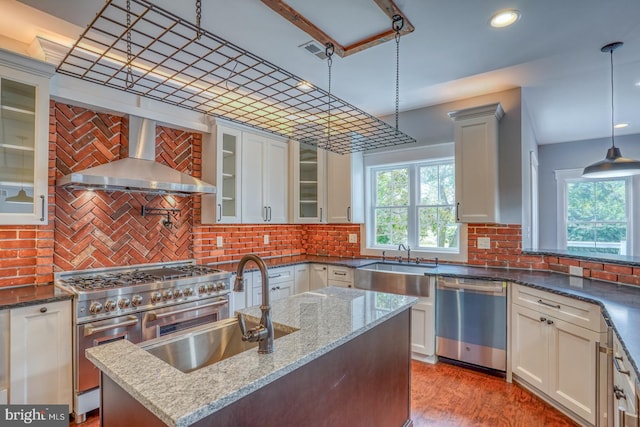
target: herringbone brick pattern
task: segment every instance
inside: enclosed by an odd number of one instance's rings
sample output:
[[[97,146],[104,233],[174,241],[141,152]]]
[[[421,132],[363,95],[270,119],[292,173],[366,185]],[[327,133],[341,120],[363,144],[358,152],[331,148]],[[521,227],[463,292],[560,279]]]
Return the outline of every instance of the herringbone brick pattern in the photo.
[[[191,232],[192,224],[193,197],[147,196],[140,193],[72,191],[56,187],[54,265],[59,270],[83,269],[189,259],[193,257]],[[57,146],[56,177],[75,171],[113,161],[128,156],[128,123],[126,118],[97,113],[82,108],[56,103],[55,107]],[[194,137],[192,133],[158,126],[156,141],[156,160],[173,168],[188,173],[192,172],[192,144]],[[172,217],[173,225],[169,228],[162,225],[163,216],[141,216],[141,208],[144,204],[149,207],[174,207],[180,209],[179,215]]]

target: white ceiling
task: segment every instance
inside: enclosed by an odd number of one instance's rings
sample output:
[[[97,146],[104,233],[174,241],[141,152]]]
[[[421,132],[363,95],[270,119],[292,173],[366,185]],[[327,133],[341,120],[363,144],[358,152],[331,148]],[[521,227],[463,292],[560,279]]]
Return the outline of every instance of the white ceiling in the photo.
[[[400,110],[408,110],[520,86],[539,144],[545,144],[610,136],[610,108],[609,55],[600,52],[601,45],[620,40],[626,44],[614,53],[616,122],[629,122],[632,126],[615,131],[618,135],[640,133],[640,0],[396,0],[395,2],[416,28],[414,32],[402,38],[400,44]],[[312,39],[258,0],[203,0],[203,26],[208,30],[320,87],[327,88],[327,64],[298,47]],[[395,107],[395,43],[391,41],[344,58],[334,56],[332,90],[335,95],[374,115],[392,114]],[[74,39],[103,5],[103,0],[0,0],[0,36],[25,44],[30,44],[35,35],[60,34]],[[290,4],[312,19],[316,25],[341,42],[369,33],[380,25],[380,13],[372,0],[351,0],[346,7],[343,0],[290,0]],[[514,26],[503,29],[489,28],[488,21],[493,12],[506,8],[518,8],[523,16]],[[195,1],[155,0],[155,4],[190,21],[195,22]],[[25,5],[29,5],[46,13],[36,11]]]

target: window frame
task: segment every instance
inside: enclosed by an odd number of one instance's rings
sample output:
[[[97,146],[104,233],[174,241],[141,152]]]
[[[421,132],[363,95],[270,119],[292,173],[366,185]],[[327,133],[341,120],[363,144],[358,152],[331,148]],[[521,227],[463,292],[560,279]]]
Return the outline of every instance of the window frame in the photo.
[[[375,186],[375,171],[410,166],[409,193],[410,200],[408,217],[409,237],[412,258],[419,257],[429,260],[436,258],[447,261],[458,262],[467,262],[467,224],[457,223],[459,228],[458,234],[459,244],[458,249],[448,248],[417,248],[417,241],[419,243],[417,210],[419,199],[419,173],[419,166],[426,165],[432,165],[449,161],[453,161],[455,170],[454,147],[452,142],[448,143],[365,154],[365,222],[361,228],[363,237],[361,245],[361,254],[369,256],[382,256],[383,251],[387,258],[399,256],[406,257],[406,251],[399,251],[392,245],[379,245],[375,243],[375,211],[373,190]],[[414,237],[410,237],[413,232]]]
[[[558,249],[563,250],[567,250],[568,199],[568,183],[585,182],[606,181],[611,179],[603,178],[582,178],[583,169],[566,169],[564,170],[555,170],[554,173],[556,181],[557,209],[557,240],[556,244]],[[623,256],[634,256],[636,248],[640,247],[639,242],[639,237],[635,236],[634,227],[638,222],[638,212],[640,211],[636,205],[638,201],[633,195],[633,187],[638,185],[638,179],[628,176],[615,178],[617,180],[622,180],[626,181],[626,191],[625,193],[627,209],[627,253]]]

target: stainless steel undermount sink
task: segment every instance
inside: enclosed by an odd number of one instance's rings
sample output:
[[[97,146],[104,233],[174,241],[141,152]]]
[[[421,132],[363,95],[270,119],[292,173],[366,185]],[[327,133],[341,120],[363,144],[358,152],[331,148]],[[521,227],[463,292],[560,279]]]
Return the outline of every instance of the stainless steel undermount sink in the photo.
[[[141,345],[142,348],[180,371],[187,373],[218,362],[258,346],[257,342],[242,341],[242,334],[236,318],[230,318],[210,324],[194,328],[187,332],[183,331],[152,340]],[[274,338],[277,339],[295,331],[274,326]],[[257,323],[252,323],[246,318],[246,328],[253,328]]]
[[[423,297],[429,297],[430,282],[431,278],[424,274],[435,268],[436,264],[420,264],[398,263],[379,262],[355,269],[354,284],[356,288],[375,291],[414,296]]]

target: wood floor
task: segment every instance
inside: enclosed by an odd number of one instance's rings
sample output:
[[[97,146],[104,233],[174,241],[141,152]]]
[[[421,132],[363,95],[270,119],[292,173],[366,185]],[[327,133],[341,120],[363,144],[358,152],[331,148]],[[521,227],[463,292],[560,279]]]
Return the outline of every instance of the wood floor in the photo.
[[[528,391],[515,384],[508,384],[502,379],[463,368],[442,363],[434,365],[413,361],[412,366],[411,414],[415,427],[465,427],[476,426],[507,427],[549,427],[578,426],[567,417]],[[76,424],[72,421],[70,426],[89,427],[100,427],[98,410],[88,414],[86,423]]]

